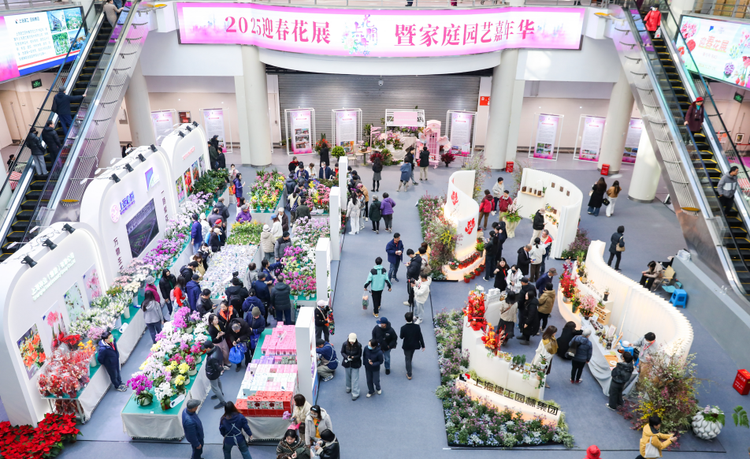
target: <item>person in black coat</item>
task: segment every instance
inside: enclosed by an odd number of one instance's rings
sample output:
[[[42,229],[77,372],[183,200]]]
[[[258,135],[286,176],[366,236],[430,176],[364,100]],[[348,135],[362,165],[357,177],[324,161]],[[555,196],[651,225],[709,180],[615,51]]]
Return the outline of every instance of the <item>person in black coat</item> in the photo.
[[[504,292],[508,286],[506,279],[510,268],[504,258],[502,258],[498,261],[497,261],[494,273],[495,277],[493,287],[499,289]]]
[[[379,158],[376,158],[373,162],[372,168],[373,174],[373,185],[371,191],[376,192],[374,191],[379,191],[379,186],[381,178],[381,173],[383,169],[383,165]]]
[[[265,306],[261,300],[255,295],[255,291],[252,287],[249,291],[249,296],[243,301],[242,305],[242,309],[243,313],[247,313],[251,311],[253,307],[258,307],[261,312],[261,315],[265,315]]]
[[[249,294],[249,293],[245,287],[244,287],[242,282],[237,276],[233,276],[231,280],[231,285],[225,289],[225,293],[227,298],[231,300],[234,296],[241,298],[240,307]]]
[[[518,307],[517,311],[518,315],[518,324],[522,329],[522,317],[525,312],[526,298],[526,294],[530,291],[535,291],[535,286],[529,282],[528,277],[521,277],[521,288],[518,295]]]
[[[430,153],[425,144],[419,155],[419,159],[418,164],[420,168],[420,181],[428,179],[427,172],[429,167]],[[424,179],[422,178],[424,175]]]
[[[73,122],[71,111],[71,103],[79,103],[83,100],[84,96],[81,95],[77,96],[72,96],[65,94],[63,87],[60,87],[58,93],[54,96],[51,111],[56,113],[63,129],[63,133],[66,135]]]
[[[324,167],[323,164],[328,165],[330,164],[329,152],[330,152],[329,148],[327,146],[323,146],[320,150],[319,155],[320,153],[320,161],[321,167]]]
[[[113,335],[109,332],[104,332],[97,348],[97,360],[106,370],[109,375],[111,383],[117,391],[124,392],[126,391],[126,387],[123,383],[121,378],[120,369],[119,352]]]
[[[566,355],[570,345],[570,342],[574,337],[582,334],[582,330],[576,330],[576,325],[574,321],[570,321],[565,324],[562,330],[561,334],[557,341],[558,346],[557,355],[563,359],[570,360]]]
[[[413,323],[413,313],[408,311],[405,315],[406,324],[401,327],[399,336],[402,341],[402,348],[404,352],[407,377],[410,381],[412,378],[412,361],[414,353],[417,349],[425,350],[425,345],[420,326]]]
[[[408,149],[405,155],[404,159],[404,163],[409,163],[411,166],[411,174],[410,178],[414,185],[417,185],[417,182],[413,179],[414,169],[414,147],[408,147],[411,149]],[[408,184],[408,180],[406,183]]]
[[[202,289],[201,295],[197,304],[196,309],[202,317],[203,316],[208,313],[212,313],[215,306],[211,299],[210,300],[211,292],[209,289]]]
[[[536,290],[532,285],[531,290],[526,291],[524,310],[521,319],[521,327],[522,336],[517,338],[521,340],[521,344],[528,345],[531,336],[536,335],[539,330],[538,301],[536,297]]]
[[[325,300],[318,300],[314,314],[316,334],[316,339],[324,339],[327,343],[329,340],[328,315],[330,311],[329,303]]]
[[[590,199],[588,203],[588,214],[598,216],[601,206],[603,205],[604,195],[607,189],[606,183],[604,179],[600,177],[598,181],[592,186],[591,191]]]
[[[207,341],[203,343],[202,348],[206,351],[207,355],[205,362],[206,370],[206,376],[209,381],[210,387],[214,394],[211,398],[217,398],[220,402],[213,408],[218,409],[224,407],[226,403],[220,378],[224,370],[223,361],[223,355],[221,349],[211,341]]]
[[[342,366],[344,367],[346,376],[346,392],[351,394],[353,402],[360,396],[359,377],[359,369],[362,365],[362,359],[363,349],[362,345],[358,342],[356,334],[350,333],[347,341],[342,345],[340,353],[342,357]]]
[[[520,248],[517,253],[518,255],[516,266],[517,266],[524,276],[528,276],[529,272],[529,267],[531,260],[530,255],[531,245],[527,245]]]
[[[495,260],[499,260],[503,258],[503,245],[507,239],[507,233],[506,224],[503,220],[497,223],[497,227],[493,222],[493,228],[496,233],[495,250]]]
[[[414,287],[419,279],[422,267],[422,259],[420,255],[416,253],[411,249],[408,249],[406,253],[410,259],[407,263],[407,282],[406,284],[408,296],[408,301],[403,304],[414,308]]]
[[[340,449],[338,440],[332,431],[328,429],[326,429],[319,433],[321,440],[318,441],[316,446],[312,448],[316,450],[316,456],[320,459],[340,459]]]
[[[219,252],[222,245],[221,229],[217,227],[212,230],[210,235],[208,243],[213,253]]]
[[[533,232],[531,240],[534,241],[537,237],[541,237],[541,234],[544,229],[545,221],[544,212],[545,210],[543,208],[538,210],[534,215],[532,225]]]
[[[612,261],[616,256],[615,270],[620,270],[619,265],[620,265],[621,257],[622,252],[617,251],[617,246],[625,247],[624,234],[624,226],[620,225],[617,229],[617,231],[611,235],[610,241],[608,266],[611,266]]]
[[[36,175],[41,175],[45,176],[48,175],[45,160],[45,150],[42,144],[41,140],[38,136],[38,132],[36,128],[31,128],[31,129],[25,143],[30,150],[33,157],[33,166],[34,166]]]
[[[246,346],[245,359],[246,365],[250,363],[252,356],[250,348],[250,343],[251,329],[248,323],[243,318],[234,318],[229,323],[227,327],[227,339],[231,346],[234,346],[240,343],[244,343]],[[241,362],[236,365],[236,371],[239,372],[242,366]]]
[[[177,280],[175,276],[171,273],[169,269],[164,269],[162,272],[162,276],[159,282],[159,287],[161,295],[164,300],[169,312],[170,317],[173,311],[173,306],[170,297],[170,293],[174,288],[177,284]],[[192,271],[191,273],[191,279],[192,277]]]
[[[489,238],[485,244],[484,248],[486,257],[485,265],[485,273],[484,280],[487,281],[494,277],[494,270],[496,269],[495,254],[495,241],[497,238],[496,234],[493,229],[489,234]]]
[[[363,362],[365,369],[368,390],[367,397],[371,397],[376,390],[379,395],[381,393],[380,378],[380,367],[384,362],[385,357],[376,339],[371,339],[368,344],[363,350]]]
[[[52,121],[48,121],[43,129],[42,134],[42,138],[47,146],[47,150],[50,154],[50,156],[54,161],[57,157],[62,145],[56,131],[54,129]]]
[[[377,341],[384,355],[384,363],[386,376],[390,374],[390,365],[391,357],[390,352],[397,347],[398,336],[392,326],[386,317],[380,317],[376,322],[377,324],[372,331],[372,339]]]
[[[611,372],[611,380],[609,390],[609,400],[607,406],[612,410],[616,410],[624,404],[622,394],[625,387],[629,381],[634,370],[633,357],[631,353],[627,351],[622,353],[623,362],[618,362],[616,366]]]
[[[291,290],[288,284],[280,280],[273,287],[270,294],[270,302],[275,310],[275,317],[278,323],[283,320],[285,325],[293,325],[292,316],[292,308],[290,294],[291,294]]]

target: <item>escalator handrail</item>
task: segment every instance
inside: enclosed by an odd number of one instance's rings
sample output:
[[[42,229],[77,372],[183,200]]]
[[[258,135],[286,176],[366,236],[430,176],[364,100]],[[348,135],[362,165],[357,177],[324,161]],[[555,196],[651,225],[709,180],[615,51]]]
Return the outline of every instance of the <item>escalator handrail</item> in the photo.
[[[96,89],[95,93],[91,98],[92,103],[101,99],[103,89],[107,85],[101,84],[104,80],[104,75],[109,74],[115,60],[127,38],[127,33],[138,10],[137,6],[140,0],[132,0],[128,13],[123,21],[123,25],[120,34],[112,47],[113,51],[110,60],[105,68],[101,70],[102,78],[99,85]],[[77,135],[70,147],[68,161],[60,168],[71,167],[76,163],[77,155],[76,153],[79,149],[80,142],[84,140],[93,116],[96,112],[89,109],[86,114],[86,118],[82,122]],[[40,195],[34,208],[34,213],[31,218],[32,222],[37,216],[41,207],[41,201],[45,194],[49,185],[50,174]],[[62,169],[59,177],[56,190],[64,190],[67,179],[61,179],[64,175]],[[31,228],[31,224],[26,230],[21,241],[25,241]],[[113,39],[110,35],[109,40]]]
[[[45,109],[46,104],[49,99],[50,95],[57,84],[63,69],[73,48],[71,47],[66,54],[65,58],[59,68],[55,78],[49,88],[33,122],[32,127],[36,126]],[[22,131],[23,140],[16,156],[8,169],[9,172],[0,190],[0,195],[4,191],[5,187],[9,186],[10,178],[10,173],[15,167],[24,151],[29,134],[29,132]],[[92,2],[82,19],[82,22],[73,40],[77,40],[81,30],[85,28],[87,18],[90,12],[95,9],[96,2]],[[33,157],[32,160],[27,162],[26,169],[33,169]],[[85,54],[83,48],[76,59],[77,61]]]
[[[732,244],[737,251],[740,260],[744,268],[750,273],[750,269],[741,255],[740,249],[728,223],[727,216],[724,211],[723,207],[719,204],[719,209],[722,220],[726,226],[729,235],[732,241]],[[709,182],[711,190],[715,198],[719,201],[719,197],[716,189],[707,170],[706,165],[699,152],[696,147],[697,158],[700,163],[704,173]],[[656,73],[654,67],[656,61],[661,68],[661,73],[666,75],[667,73],[658,58],[653,61],[649,58],[647,53],[644,64],[651,67],[652,73],[655,77]],[[624,12],[625,17],[633,21],[634,29],[638,30],[637,26],[630,15],[631,6],[636,7],[635,3],[631,0],[625,0],[623,7],[628,10]],[[640,44],[640,49],[643,49],[645,54],[645,46],[639,34],[633,33],[633,40]],[[666,103],[663,87],[655,83],[654,88],[658,95],[659,93]],[[675,100],[679,100],[671,84],[667,80],[667,84],[671,93]],[[686,130],[694,145],[697,145],[693,134],[689,128]],[[678,102],[677,109],[684,120],[685,114]],[[669,114],[675,123],[676,122],[670,112]],[[667,117],[667,113],[665,113],[665,120]],[[736,271],[732,265],[732,269]],[[691,167],[694,167],[691,162]],[[679,128],[676,130],[679,132]]]

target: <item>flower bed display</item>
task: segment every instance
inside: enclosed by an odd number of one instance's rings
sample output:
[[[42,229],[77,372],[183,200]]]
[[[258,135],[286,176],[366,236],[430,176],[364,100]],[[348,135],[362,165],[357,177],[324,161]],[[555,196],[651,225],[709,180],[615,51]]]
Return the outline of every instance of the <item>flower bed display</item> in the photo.
[[[292,227],[291,236],[294,244],[298,245],[302,244],[314,248],[320,238],[330,238],[330,225],[326,219],[315,219],[303,217],[297,220]]]
[[[228,281],[232,278],[232,272],[238,272],[240,278],[244,278],[247,271],[249,263],[253,260],[258,249],[257,245],[225,245],[220,251],[212,255],[211,261],[208,269],[200,282],[201,289],[208,289],[212,291],[212,300],[218,300],[225,299],[225,289],[228,285]]]
[[[228,245],[259,245],[263,226],[260,222],[252,221],[254,222],[240,223],[234,223],[231,227],[231,231],[226,243]]]
[[[531,446],[562,442],[567,447],[573,447],[573,437],[569,434],[562,413],[558,424],[543,423],[541,419],[524,420],[521,413],[508,410],[501,411],[489,404],[474,400],[463,390],[458,387],[455,381],[460,374],[466,373],[469,365],[469,351],[461,351],[463,312],[458,310],[435,314],[435,330],[441,375],[441,385],[436,392],[443,404],[447,438],[450,446],[490,447],[494,446],[509,448],[517,446]],[[474,304],[474,311],[479,312],[478,304]]]
[[[220,195],[223,190],[227,185],[229,174],[228,170],[224,169],[212,170],[214,169],[209,169],[199,178],[193,182],[192,188],[194,193],[202,193],[211,195],[215,194]]]
[[[284,176],[275,169],[270,172],[263,170],[256,171],[256,180],[250,187],[247,194],[248,203],[253,210],[275,211],[280,200],[284,185]]]
[[[317,293],[316,270],[316,256],[315,249],[320,238],[330,238],[330,226],[327,218],[302,218],[297,220],[292,228],[291,235],[293,246],[287,248],[281,262],[284,267],[281,274],[277,276],[289,285],[293,296],[302,297],[315,297]]]
[[[160,402],[163,411],[170,409],[170,404],[173,397],[185,393],[191,379],[190,370],[195,368],[203,357],[202,343],[208,339],[207,328],[207,318],[202,320],[198,313],[184,306],[175,311],[173,320],[164,324],[164,328],[157,336],[157,342],[151,347],[151,351],[145,361],[127,382],[128,386],[135,390],[137,398],[144,402],[147,398],[143,392],[153,390],[153,397]]]
[[[330,187],[323,184],[317,179],[314,179],[309,182],[307,191],[307,197],[305,202],[312,212],[316,210],[324,213],[328,213],[330,208]]]
[[[75,441],[80,432],[76,427],[75,418],[71,415],[62,415],[47,413],[42,421],[34,428],[28,425],[13,426],[8,422],[0,422],[0,455],[6,459],[45,459],[58,456],[62,451],[66,443]]]
[[[423,239],[430,246],[430,253],[428,265],[433,280],[444,280],[443,268],[454,260],[458,237],[455,226],[449,223],[444,217],[445,197],[431,196],[426,193],[417,203]]]
[[[113,329],[118,319],[124,314],[129,314],[129,308],[133,301],[133,296],[138,290],[140,283],[134,281],[127,284],[128,290],[117,287],[108,290],[106,295],[99,296],[91,302],[89,309],[83,311],[75,322],[71,325],[70,329],[71,333],[76,334],[87,339],[97,340],[105,330]]]

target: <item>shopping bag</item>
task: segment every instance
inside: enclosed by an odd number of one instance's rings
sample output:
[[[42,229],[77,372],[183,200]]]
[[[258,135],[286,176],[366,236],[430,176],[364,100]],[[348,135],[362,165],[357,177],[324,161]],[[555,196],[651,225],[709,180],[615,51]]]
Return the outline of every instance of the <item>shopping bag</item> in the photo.
[[[661,28],[658,28],[655,32],[654,38],[661,38]]]
[[[245,345],[243,343],[239,343],[231,349],[229,353],[228,360],[232,363],[236,364],[240,364],[243,360],[246,349]]]
[[[366,292],[362,297],[362,306],[363,310],[367,310],[368,309],[369,301],[369,296]]]
[[[653,459],[658,458],[662,455],[660,455],[660,451],[653,445],[651,440],[648,440],[650,441],[646,444],[644,458],[649,459]]]

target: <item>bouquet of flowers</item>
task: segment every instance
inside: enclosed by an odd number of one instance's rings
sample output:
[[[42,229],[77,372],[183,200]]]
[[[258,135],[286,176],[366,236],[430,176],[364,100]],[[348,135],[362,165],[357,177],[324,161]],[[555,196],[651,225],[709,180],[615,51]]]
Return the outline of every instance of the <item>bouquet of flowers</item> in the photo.
[[[477,287],[476,289],[470,292],[466,305],[463,309],[464,316],[466,316],[470,326],[475,330],[483,329],[487,324],[486,320],[484,316],[485,312],[485,297],[482,287]]]
[[[596,308],[597,302],[595,298],[590,295],[582,295],[580,298],[580,304],[578,308],[581,314],[585,317],[590,317],[594,312]]]
[[[59,397],[66,395],[71,398],[76,398],[79,392],[89,381],[89,366],[91,355],[88,350],[65,352],[61,350],[56,350],[52,355],[47,364],[43,372],[38,379],[38,387],[39,391],[42,396],[52,396]]]
[[[153,395],[150,391],[153,387],[153,383],[143,374],[137,374],[127,381],[126,385],[135,391],[138,404],[144,406],[150,405],[153,400]]]
[[[263,224],[256,221],[244,223],[236,223],[232,225],[230,235],[227,240],[227,245],[259,245]]]
[[[566,298],[572,298],[575,293],[575,280],[570,270],[565,270],[562,275],[560,281],[560,285],[562,289],[563,296]]]
[[[498,355],[501,349],[501,344],[504,339],[504,331],[497,332],[491,324],[488,324],[486,329],[481,339],[487,349],[494,355]]]

